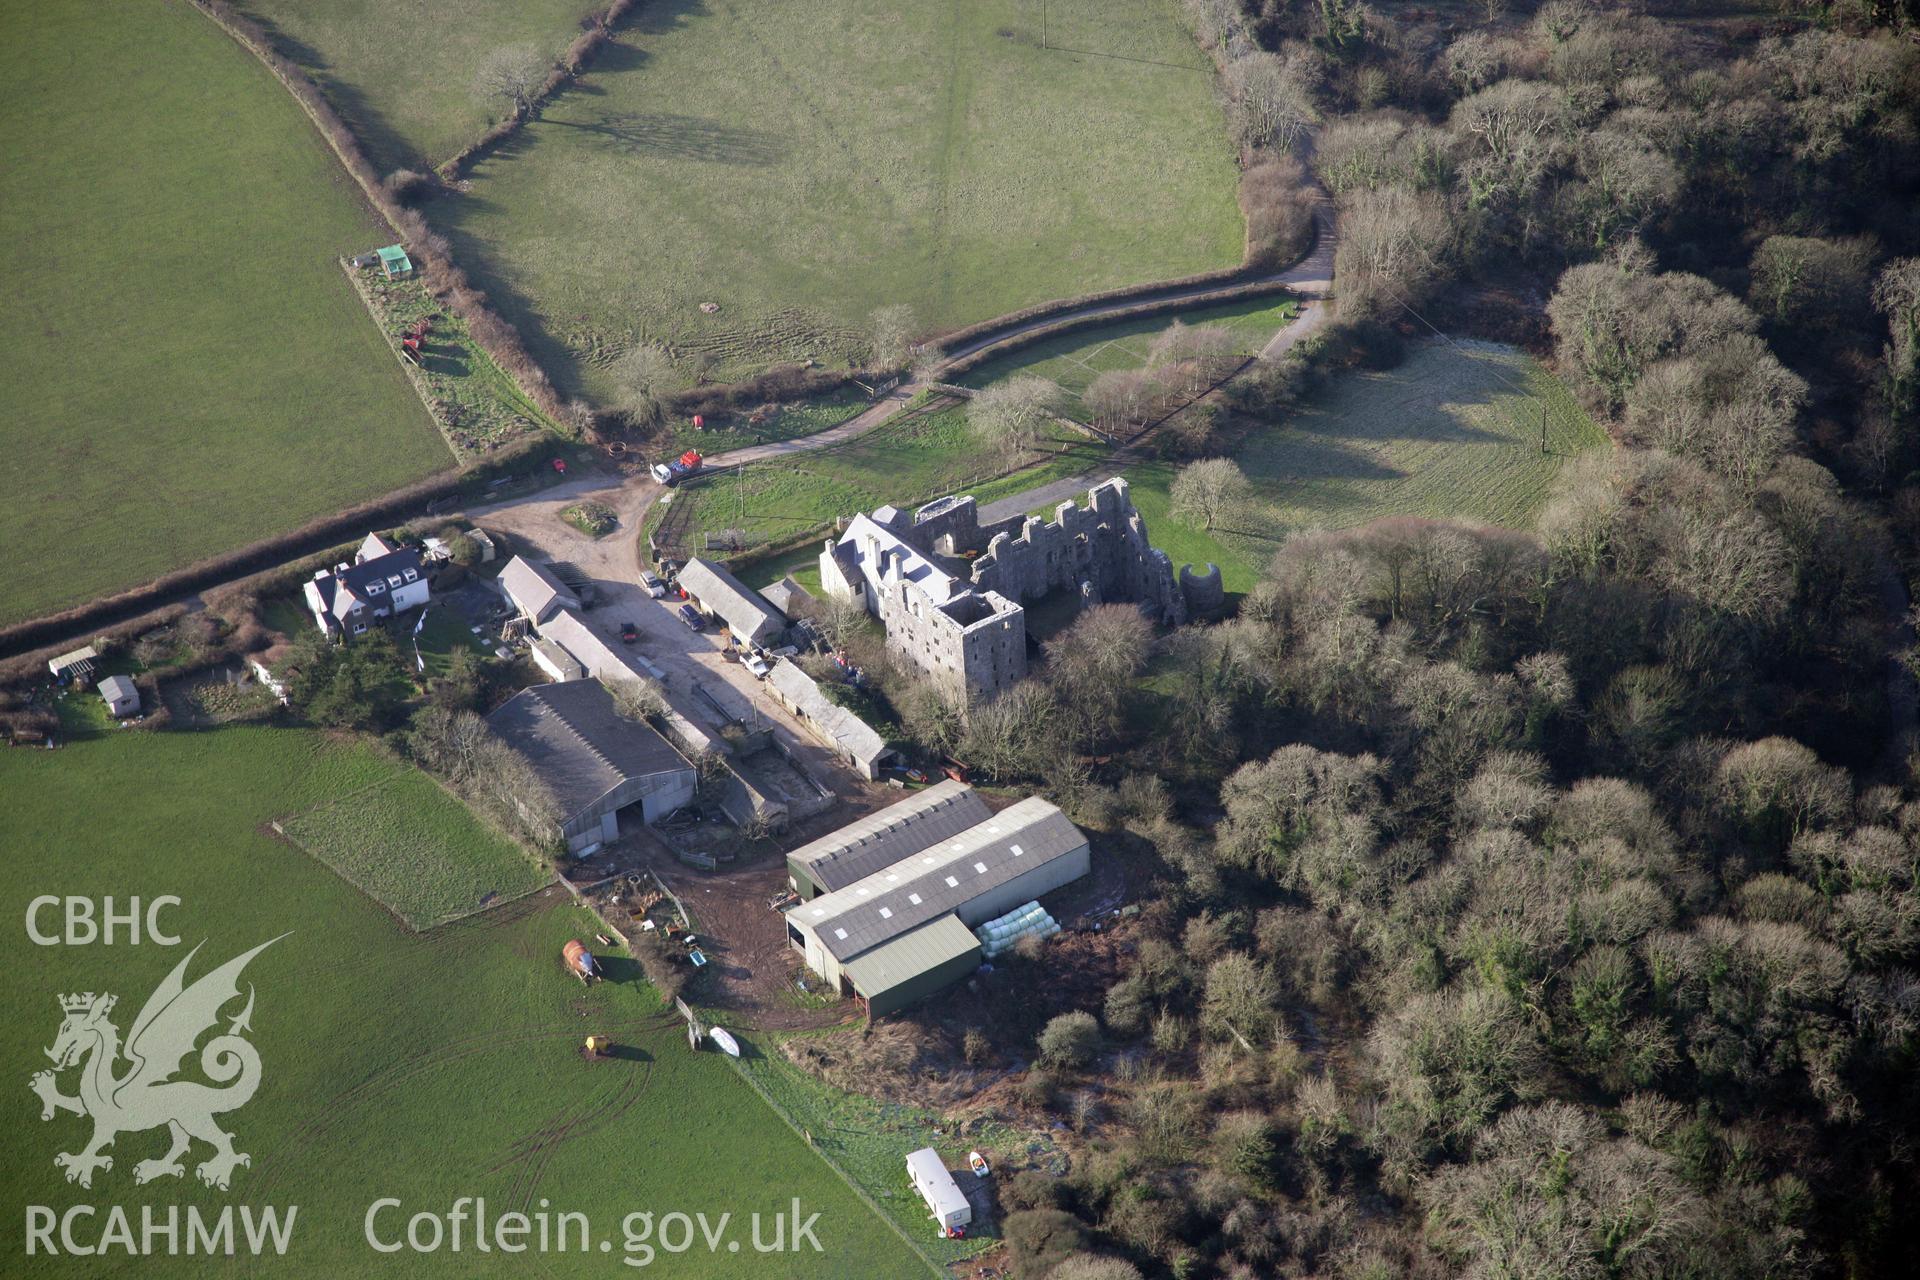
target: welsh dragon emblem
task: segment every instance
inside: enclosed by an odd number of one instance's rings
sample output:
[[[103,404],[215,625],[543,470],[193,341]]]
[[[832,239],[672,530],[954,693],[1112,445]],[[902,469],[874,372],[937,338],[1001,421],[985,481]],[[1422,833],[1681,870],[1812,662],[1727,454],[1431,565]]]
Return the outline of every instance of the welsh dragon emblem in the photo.
[[[53,1047],[45,1051],[55,1066],[32,1075],[29,1087],[43,1100],[42,1120],[51,1120],[59,1110],[92,1118],[93,1137],[81,1151],[54,1156],[69,1181],[90,1188],[95,1169],[112,1171],[113,1159],[102,1153],[120,1134],[167,1126],[173,1144],[163,1157],[140,1161],[133,1170],[137,1184],[185,1173],[181,1159],[196,1138],[214,1148],[212,1156],[195,1169],[201,1182],[226,1191],[235,1167],[252,1163],[249,1156],[234,1150],[232,1136],[217,1125],[214,1116],[243,1107],[257,1091],[261,1073],[259,1053],[241,1033],[249,1031],[255,996],[249,984],[244,1008],[230,1019],[226,1032],[209,1039],[199,1053],[200,1072],[214,1085],[177,1078],[202,1035],[219,1023],[221,1009],[240,996],[239,978],[246,965],[278,937],[241,954],[187,986],[184,977],[199,945],[178,964],[144,1004],[122,1045],[118,1029],[109,1019],[118,997],[90,992],[60,997],[64,1018]],[[58,1093],[56,1074],[80,1066],[77,1097]]]

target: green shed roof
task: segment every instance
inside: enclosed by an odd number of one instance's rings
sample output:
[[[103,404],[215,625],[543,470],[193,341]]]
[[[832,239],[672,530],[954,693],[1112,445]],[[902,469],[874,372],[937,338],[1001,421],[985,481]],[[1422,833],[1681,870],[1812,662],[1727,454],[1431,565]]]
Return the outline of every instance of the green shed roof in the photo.
[[[954,914],[948,913],[854,959],[844,968],[862,994],[872,998],[970,954],[977,957],[981,948],[980,939]]]
[[[377,250],[377,254],[383,265],[390,270],[410,270],[412,265],[409,257],[402,246],[397,244]]]

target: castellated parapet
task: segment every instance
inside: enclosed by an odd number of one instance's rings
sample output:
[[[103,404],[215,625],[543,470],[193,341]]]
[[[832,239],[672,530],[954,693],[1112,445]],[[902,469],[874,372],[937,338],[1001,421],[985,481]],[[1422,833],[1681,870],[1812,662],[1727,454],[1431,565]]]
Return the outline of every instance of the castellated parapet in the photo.
[[[1115,478],[1090,489],[1086,504],[1060,503],[1051,521],[1025,515],[982,525],[972,496],[953,496],[930,503],[911,515],[891,506],[853,517],[844,533],[826,543],[820,558],[823,586],[830,595],[860,599],[886,628],[888,648],[937,686],[956,705],[973,705],[992,698],[1026,674],[1025,615],[1020,603],[1066,589],[1088,603],[1134,602],[1159,623],[1179,625],[1195,612],[1189,590],[1209,612],[1218,605],[1218,573],[1178,576],[1166,554],[1152,546],[1144,520],[1131,501],[1125,479]]]

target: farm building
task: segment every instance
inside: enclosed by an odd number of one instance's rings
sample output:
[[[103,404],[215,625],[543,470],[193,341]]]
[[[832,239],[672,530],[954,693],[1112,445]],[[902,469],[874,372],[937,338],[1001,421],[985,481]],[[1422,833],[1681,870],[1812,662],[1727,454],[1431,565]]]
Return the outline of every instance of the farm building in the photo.
[[[1031,796],[955,835],[876,871],[851,884],[791,908],[786,914],[789,944],[803,953],[809,967],[845,994],[859,996],[873,1018],[893,1012],[948,986],[978,965],[982,952],[975,927],[1084,876],[1091,866],[1088,840],[1054,804]]]
[[[961,783],[945,780],[788,853],[789,885],[805,900],[845,887],[944,840],[948,840],[992,817],[992,811],[978,793]]]
[[[114,718],[118,719],[137,714],[141,708],[140,695],[133,681],[125,675],[114,675],[103,680],[97,685],[97,690]]]
[[[499,582],[512,604],[537,627],[550,620],[562,609],[579,609],[582,603],[578,595],[547,566],[514,555],[501,570]]]
[[[48,667],[55,679],[63,682],[69,679],[85,679],[90,675],[99,656],[95,648],[89,645],[59,655],[49,660]]]
[[[561,682],[584,679],[588,674],[583,665],[557,643],[544,637],[533,637],[529,647],[530,655],[536,666],[552,680]]]
[[[804,606],[815,603],[815,599],[805,588],[789,575],[764,589],[761,594],[776,608],[790,617],[803,610]]]
[[[377,620],[428,604],[430,589],[418,551],[398,546],[370,533],[357,550],[354,563],[336,565],[333,570],[319,570],[303,587],[303,597],[319,628],[331,638],[345,638],[363,633]]]
[[[619,836],[619,811],[637,806],[641,821],[651,822],[693,801],[697,772],[665,738],[648,725],[619,716],[609,693],[598,681],[585,679],[528,687],[487,717],[491,730],[527,759],[558,802],[568,850],[575,855]]]
[[[779,703],[786,707],[815,738],[869,780],[878,779],[883,762],[894,754],[881,734],[851,710],[832,702],[815,680],[786,658],[778,660],[768,677],[767,685]]]
[[[678,573],[679,584],[704,611],[720,618],[738,641],[763,646],[774,644],[790,625],[786,617],[724,567],[695,556]]]

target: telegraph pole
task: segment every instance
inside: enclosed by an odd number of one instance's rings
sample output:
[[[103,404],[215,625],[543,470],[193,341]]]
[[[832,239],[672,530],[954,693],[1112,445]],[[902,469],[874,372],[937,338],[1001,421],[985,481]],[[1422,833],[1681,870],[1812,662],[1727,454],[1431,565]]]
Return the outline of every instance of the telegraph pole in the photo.
[[[1548,418],[1547,407],[1543,401],[1541,405],[1541,418],[1540,422],[1541,432],[1541,452],[1543,456],[1548,454]]]
[[[1042,0],[1042,15],[1043,19],[1042,30],[1042,49],[1049,48],[1048,39],[1047,12],[1047,0]]]

